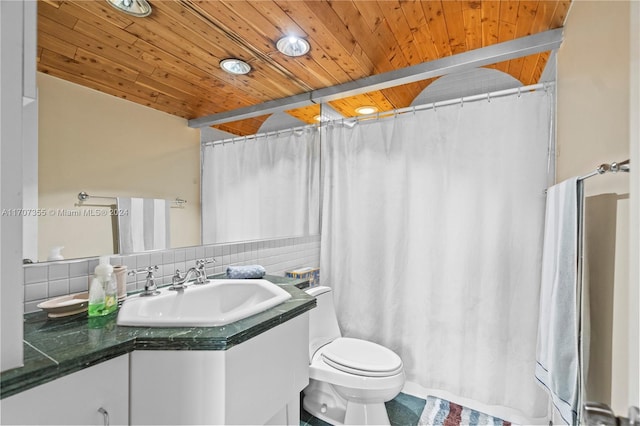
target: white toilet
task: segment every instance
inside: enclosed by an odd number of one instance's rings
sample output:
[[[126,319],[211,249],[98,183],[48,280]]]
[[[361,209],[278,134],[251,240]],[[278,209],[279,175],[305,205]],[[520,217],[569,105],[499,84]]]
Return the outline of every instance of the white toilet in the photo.
[[[396,397],[404,386],[405,378],[402,361],[399,356],[386,347],[364,340],[342,337],[338,324],[330,287],[321,286],[307,289],[307,293],[317,298],[317,307],[311,310],[309,331],[310,383],[304,390],[303,406],[306,411],[318,418],[334,425],[390,424],[384,403]]]

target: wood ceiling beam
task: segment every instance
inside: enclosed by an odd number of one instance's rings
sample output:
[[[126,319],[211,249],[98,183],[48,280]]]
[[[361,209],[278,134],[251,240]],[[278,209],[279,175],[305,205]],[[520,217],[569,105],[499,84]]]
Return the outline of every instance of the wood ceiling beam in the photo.
[[[563,29],[559,28],[532,35],[426,62],[404,68],[367,77],[341,84],[254,105],[192,119],[188,121],[189,127],[198,128],[235,121],[307,106],[311,104],[318,104],[410,83],[496,63],[526,56],[533,54],[558,49],[563,39]]]

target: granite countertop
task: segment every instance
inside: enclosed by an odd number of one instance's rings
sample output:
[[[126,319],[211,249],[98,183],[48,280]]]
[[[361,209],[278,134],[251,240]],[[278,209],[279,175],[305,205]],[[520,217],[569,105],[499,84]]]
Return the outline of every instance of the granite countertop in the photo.
[[[137,350],[226,350],[309,310],[316,305],[315,299],[299,289],[308,287],[308,280],[271,276],[263,277],[280,286],[292,295],[290,299],[271,309],[225,326],[213,327],[156,328],[152,327],[125,327],[116,325],[117,311],[105,317],[88,318],[86,312],[65,318],[49,319],[44,311],[24,315],[24,366],[3,372],[0,376],[0,398],[4,398],[115,357]],[[215,275],[210,278],[225,278],[224,275]]]

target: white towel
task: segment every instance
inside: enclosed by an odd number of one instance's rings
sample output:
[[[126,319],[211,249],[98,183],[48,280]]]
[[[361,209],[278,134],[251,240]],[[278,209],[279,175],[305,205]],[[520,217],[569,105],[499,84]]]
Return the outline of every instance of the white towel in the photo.
[[[578,178],[571,178],[548,189],[546,211],[541,280],[539,323],[537,345],[535,375],[539,382],[548,392],[552,400],[566,424],[577,424],[580,399],[580,358],[579,354],[581,286],[578,269],[579,243],[579,225],[580,221],[579,208],[582,204],[581,195],[578,190]]]
[[[118,228],[119,250],[120,254],[127,254],[150,250],[165,249],[170,247],[170,218],[169,213],[170,203],[162,199],[135,198],[119,197],[116,202],[119,211],[118,220]]]

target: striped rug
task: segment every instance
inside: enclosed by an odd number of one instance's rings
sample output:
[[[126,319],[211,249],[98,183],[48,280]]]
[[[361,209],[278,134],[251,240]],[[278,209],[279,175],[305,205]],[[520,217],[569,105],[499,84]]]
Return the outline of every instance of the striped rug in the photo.
[[[419,420],[419,425],[438,425],[449,426],[468,425],[472,426],[481,425],[506,426],[511,426],[511,423],[500,419],[436,397],[428,396],[426,402],[424,409]]]

